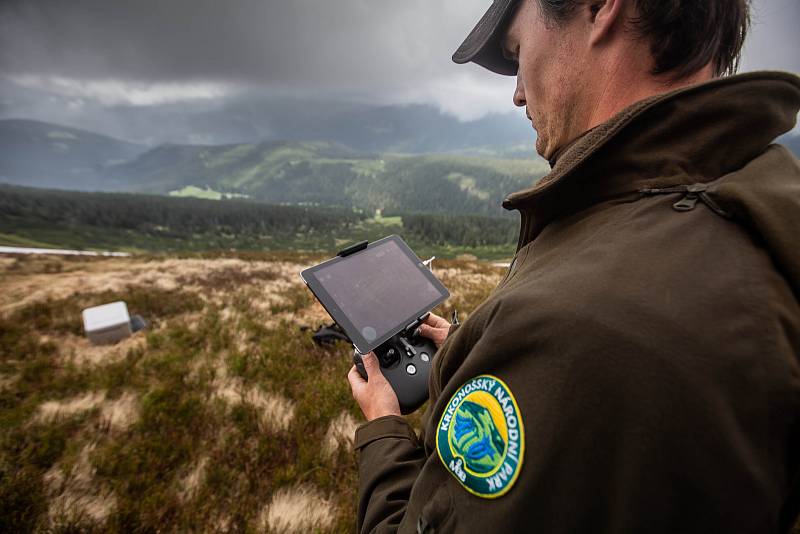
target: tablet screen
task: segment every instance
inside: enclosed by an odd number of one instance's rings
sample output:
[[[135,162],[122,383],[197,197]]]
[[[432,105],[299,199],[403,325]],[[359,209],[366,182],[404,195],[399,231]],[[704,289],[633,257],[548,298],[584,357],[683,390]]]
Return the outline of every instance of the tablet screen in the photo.
[[[354,255],[332,261],[313,269],[313,276],[327,295],[322,297],[329,300],[348,321],[341,321],[334,314],[334,318],[347,330],[356,330],[351,334],[358,334],[369,344],[392,335],[419,315],[428,311],[450,295],[447,291],[429,272],[418,264],[410,250],[404,251],[395,239],[387,238]],[[354,342],[357,336],[351,335]]]

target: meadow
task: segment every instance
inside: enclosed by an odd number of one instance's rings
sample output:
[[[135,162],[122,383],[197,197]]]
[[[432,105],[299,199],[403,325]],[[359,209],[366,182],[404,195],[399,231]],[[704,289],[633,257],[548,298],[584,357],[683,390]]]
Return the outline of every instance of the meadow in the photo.
[[[352,434],[362,419],[346,380],[352,349],[342,342],[332,347],[318,347],[301,327],[316,327],[331,320],[298,278],[299,271],[323,258],[309,253],[233,253],[141,255],[127,258],[60,258],[28,256],[0,257],[0,532],[351,532],[354,525],[357,476]],[[453,295],[435,312],[448,315],[457,308],[462,319],[488,295],[505,271],[488,263],[464,260],[436,260],[434,270]],[[131,313],[143,315],[150,327],[113,346],[93,346],[82,336],[81,309],[115,300],[126,300]],[[419,413],[409,417],[413,425],[420,426]]]

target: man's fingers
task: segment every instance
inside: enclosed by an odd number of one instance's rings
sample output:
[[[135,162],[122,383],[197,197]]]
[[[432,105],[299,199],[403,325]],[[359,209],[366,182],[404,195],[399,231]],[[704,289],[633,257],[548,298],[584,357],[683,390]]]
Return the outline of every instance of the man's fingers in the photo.
[[[363,391],[367,386],[367,382],[362,378],[355,365],[348,372],[347,378],[351,388],[352,397],[358,400],[361,395],[362,395]]]
[[[436,329],[432,326],[427,324],[421,324],[419,327],[419,335],[426,338],[431,339],[436,335],[435,333]]]
[[[435,327],[428,325],[422,324],[419,328],[419,335],[420,335],[433,341],[438,345],[444,342],[448,334],[449,330],[449,326],[445,327]]]
[[[369,379],[370,379],[374,376],[380,375],[382,376],[379,365],[377,357],[373,351],[365,355],[362,355],[362,360]]]
[[[356,387],[366,382],[359,372],[356,366],[354,364],[348,373],[347,377],[352,387]]]
[[[439,328],[448,327],[449,329],[450,323],[446,319],[431,312],[425,320],[423,324],[426,324],[435,328]]]

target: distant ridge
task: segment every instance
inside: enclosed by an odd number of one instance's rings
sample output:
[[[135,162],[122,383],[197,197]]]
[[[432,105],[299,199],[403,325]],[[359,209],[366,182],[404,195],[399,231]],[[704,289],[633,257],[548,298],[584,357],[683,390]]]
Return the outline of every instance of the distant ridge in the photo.
[[[130,159],[145,151],[146,147],[88,131],[39,121],[20,119],[5,119],[0,121],[0,168],[0,182],[43,187],[66,187],[72,189],[112,189],[115,185],[106,183],[100,171],[103,167]]]

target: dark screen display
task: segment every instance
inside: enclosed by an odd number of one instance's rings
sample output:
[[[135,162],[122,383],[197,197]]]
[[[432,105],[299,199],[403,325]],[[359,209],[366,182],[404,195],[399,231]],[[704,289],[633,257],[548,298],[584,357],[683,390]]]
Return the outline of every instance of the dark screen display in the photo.
[[[418,266],[404,253],[394,241],[390,240],[320,270],[314,273],[320,284],[368,342],[384,335],[442,295],[420,270]]]

